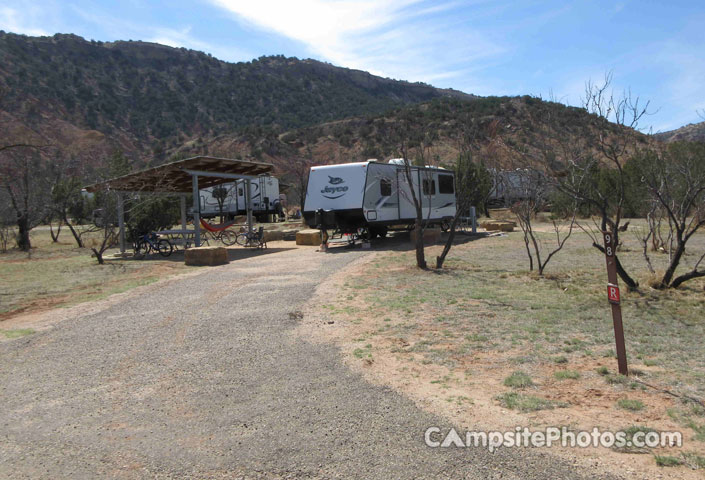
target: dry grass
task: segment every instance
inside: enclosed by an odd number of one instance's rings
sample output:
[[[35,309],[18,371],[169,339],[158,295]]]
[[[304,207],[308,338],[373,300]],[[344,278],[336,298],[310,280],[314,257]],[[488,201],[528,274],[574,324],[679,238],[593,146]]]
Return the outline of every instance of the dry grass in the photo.
[[[164,276],[184,271],[186,267],[181,262],[172,260],[150,259],[143,261],[122,260],[116,261],[107,261],[105,265],[98,265],[90,250],[76,248],[68,231],[62,231],[59,243],[53,243],[47,230],[35,229],[32,233],[33,250],[29,253],[13,250],[0,254],[0,321],[21,313],[37,311],[58,306],[66,306],[100,298],[153,282]],[[88,244],[94,240],[88,237]]]
[[[636,239],[627,232],[622,238],[621,261],[643,286],[636,292],[622,291],[625,331],[629,361],[635,378],[617,376],[613,327],[605,289],[607,281],[604,256],[590,245],[588,237],[577,233],[550,264],[543,279],[527,271],[528,263],[520,232],[482,239],[454,247],[443,271],[421,271],[414,267],[414,251],[391,251],[378,254],[372,263],[347,274],[337,297],[324,306],[327,315],[336,315],[337,336],[342,345],[373,346],[378,375],[428,404],[435,396],[464,395],[476,402],[476,411],[486,406],[491,409],[481,413],[464,412],[479,422],[499,406],[533,414],[532,420],[555,425],[568,415],[572,425],[624,427],[646,421],[656,429],[683,429],[692,440],[687,445],[695,456],[705,454],[705,442],[697,436],[701,428],[705,431],[705,421],[686,408],[670,418],[666,411],[678,400],[644,386],[636,377],[686,397],[705,398],[705,321],[705,279],[694,280],[677,290],[663,291],[648,287],[649,275]],[[698,251],[705,251],[705,233],[694,238],[683,266],[692,265]],[[510,374],[519,370],[529,379],[520,395],[513,380],[503,383]],[[665,254],[651,253],[655,268],[665,270],[667,259]],[[450,379],[431,391],[427,384],[441,377]],[[546,243],[553,240],[547,224],[540,234]],[[441,247],[427,248],[428,260],[434,259]],[[618,403],[618,399],[628,397],[631,401]],[[632,219],[632,227],[641,222]]]

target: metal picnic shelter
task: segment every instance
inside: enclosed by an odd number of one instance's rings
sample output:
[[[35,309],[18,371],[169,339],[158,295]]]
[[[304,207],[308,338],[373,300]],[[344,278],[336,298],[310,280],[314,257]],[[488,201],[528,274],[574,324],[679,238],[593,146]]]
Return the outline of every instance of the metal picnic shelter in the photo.
[[[185,237],[193,234],[195,247],[199,247],[201,239],[200,230],[200,197],[199,190],[238,180],[244,180],[246,184],[245,192],[248,230],[252,231],[251,181],[257,179],[259,175],[271,173],[274,165],[267,163],[207,156],[197,156],[164,164],[115,178],[86,187],[86,191],[93,192],[101,190],[109,190],[117,193],[117,201],[120,251],[125,253],[124,193],[158,193],[179,195],[181,211],[181,230],[170,230],[169,233],[181,235]],[[193,230],[187,228],[186,197],[190,192],[193,197]]]

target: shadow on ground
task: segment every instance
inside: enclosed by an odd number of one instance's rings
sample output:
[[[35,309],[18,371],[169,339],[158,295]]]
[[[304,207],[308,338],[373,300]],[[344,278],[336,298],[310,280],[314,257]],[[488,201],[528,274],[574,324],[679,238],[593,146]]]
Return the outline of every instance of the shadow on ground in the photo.
[[[278,253],[295,249],[296,247],[287,248],[277,247],[264,248],[226,247],[228,254],[228,260],[231,262],[244,259],[256,257],[264,255]],[[132,257],[120,258],[110,258],[111,261],[144,262],[155,261],[184,262],[184,250],[175,250],[169,257],[163,257],[158,254],[150,254],[141,259],[137,259]]]
[[[386,238],[372,240],[370,251],[409,251],[414,250],[415,245],[411,243],[409,232],[402,231],[390,233]],[[329,242],[329,248],[327,253],[334,254],[338,254],[353,251],[360,250],[363,246],[358,242],[351,246],[347,241],[337,240]],[[487,237],[485,232],[473,234],[461,233],[456,233],[453,243],[454,247],[460,245]],[[439,242],[432,244],[427,244],[426,247],[445,244],[449,234],[443,233]]]

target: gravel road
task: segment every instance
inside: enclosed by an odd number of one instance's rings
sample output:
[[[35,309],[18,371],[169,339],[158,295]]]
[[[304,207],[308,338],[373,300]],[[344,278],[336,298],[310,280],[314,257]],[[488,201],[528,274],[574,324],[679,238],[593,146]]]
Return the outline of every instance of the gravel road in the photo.
[[[335,347],[309,343],[292,334],[298,320],[289,314],[307,300],[322,279],[365,253],[357,251],[325,255],[310,249],[282,251],[239,261],[143,290],[102,312],[62,322],[52,329],[0,344],[0,478],[8,478],[370,478],[582,478],[577,468],[539,451],[504,450],[492,455],[480,449],[430,449],[423,444],[423,432],[429,426],[449,427],[447,421],[421,411],[411,401],[386,388],[371,385],[343,365]]]

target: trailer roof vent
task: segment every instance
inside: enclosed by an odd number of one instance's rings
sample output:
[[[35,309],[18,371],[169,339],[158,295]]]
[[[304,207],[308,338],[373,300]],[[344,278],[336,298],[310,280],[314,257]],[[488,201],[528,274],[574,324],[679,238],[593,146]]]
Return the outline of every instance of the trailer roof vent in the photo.
[[[404,159],[402,158],[393,158],[388,161],[389,164],[404,165],[405,163]]]

